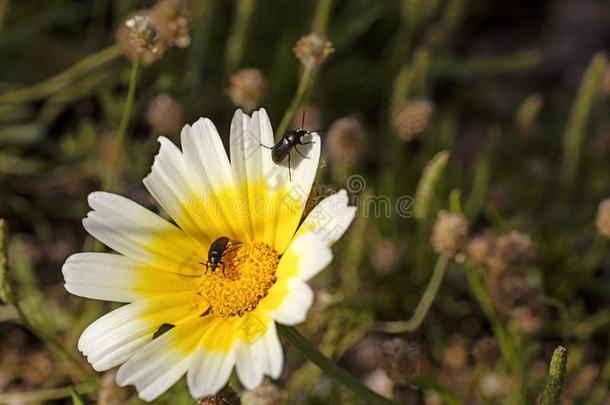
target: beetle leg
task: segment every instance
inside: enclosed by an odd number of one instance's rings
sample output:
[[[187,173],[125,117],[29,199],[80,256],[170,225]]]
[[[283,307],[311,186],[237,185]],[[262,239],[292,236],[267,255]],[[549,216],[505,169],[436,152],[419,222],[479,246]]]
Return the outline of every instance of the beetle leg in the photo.
[[[206,271],[205,269],[204,275],[206,275],[209,269],[209,263],[207,262],[203,263],[205,264]]]
[[[305,159],[310,159],[310,157],[304,156],[300,150],[298,149],[296,145],[295,146],[294,148],[300,156]],[[306,142],[305,144],[307,144]]]
[[[292,181],[291,176],[291,155],[289,151],[288,156],[288,161],[289,177],[289,181]]]
[[[260,146],[261,146],[267,149],[272,150],[273,148],[274,147],[270,147],[265,145],[261,143]]]
[[[223,253],[222,257],[223,257],[227,254],[236,250],[240,247],[238,245],[235,249],[227,250]]]
[[[222,261],[218,262],[222,265],[222,269],[223,277],[225,277],[226,279],[225,268],[225,263]]]

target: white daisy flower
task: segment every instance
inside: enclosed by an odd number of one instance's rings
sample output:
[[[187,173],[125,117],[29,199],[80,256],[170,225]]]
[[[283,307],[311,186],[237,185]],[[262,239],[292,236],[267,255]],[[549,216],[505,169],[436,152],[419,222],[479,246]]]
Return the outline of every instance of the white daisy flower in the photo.
[[[321,141],[316,133],[307,136],[313,143],[298,148],[307,158],[292,153],[290,181],[288,164],[274,165],[269,150],[260,145],[273,145],[273,131],[265,110],[261,109],[250,117],[238,109],[233,118],[230,134],[230,162],[215,127],[209,119],[201,119],[192,126],[185,126],[181,134],[182,151],[166,138],[158,138],[161,146],[150,173],[144,180],[145,186],[176,225],[126,198],[111,193],[93,192],[88,200],[92,210],[82,222],[86,230],[117,253],[77,253],[68,258],[62,269],[67,291],[83,297],[129,303],[101,317],[85,329],[77,345],[98,372],[120,365],[116,381],[121,385],[134,384],[144,400],[154,400],[186,373],[189,390],[195,398],[216,394],[226,384],[234,367],[241,383],[248,389],[256,388],[266,375],[278,379],[283,368],[283,353],[274,324],[295,325],[304,321],[313,300],[313,293],[306,281],[326,267],[333,259],[330,247],[346,230],[355,216],[355,207],[349,207],[347,195],[343,190],[321,201],[301,223],[303,212],[319,162]],[[230,245],[217,269],[206,268],[208,251],[213,241],[224,236],[230,239]],[[162,324],[171,329],[157,337]]]

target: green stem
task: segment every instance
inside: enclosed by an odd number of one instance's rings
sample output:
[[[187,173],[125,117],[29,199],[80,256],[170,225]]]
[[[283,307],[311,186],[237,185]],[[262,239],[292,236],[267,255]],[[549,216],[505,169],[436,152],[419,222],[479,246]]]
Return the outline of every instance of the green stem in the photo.
[[[227,74],[231,74],[239,64],[244,47],[247,31],[255,5],[254,0],[238,0],[235,20],[232,31],[227,43],[226,60],[226,70]]]
[[[315,12],[314,18],[312,24],[312,32],[324,36],[326,35],[326,30],[330,16],[333,0],[318,0],[318,3]]]
[[[398,333],[413,332],[419,328],[426,316],[437,294],[442,283],[447,265],[449,261],[449,256],[445,254],[441,254],[438,258],[431,277],[427,287],[411,318],[406,321],[388,322],[384,325],[383,330],[389,333]]]
[[[304,67],[303,73],[301,77],[299,85],[289,107],[286,111],[283,117],[276,133],[276,138],[281,137],[287,130],[293,115],[295,111],[302,101],[310,86],[314,73],[314,69],[310,67]]]
[[[84,383],[73,387],[53,388],[27,392],[17,392],[0,394],[0,404],[22,403],[31,402],[39,402],[48,401],[71,397],[71,388],[80,394],[85,394],[94,392],[98,389],[96,385],[88,383]]]
[[[64,346],[56,337],[37,327],[31,322],[21,307],[18,301],[14,301],[13,305],[18,315],[20,320],[27,329],[42,340],[52,351],[71,363],[86,377],[89,373],[83,366],[83,365],[75,355]],[[94,379],[90,383],[95,384]]]
[[[14,303],[14,298],[10,284],[9,278],[8,257],[8,227],[4,219],[0,219],[0,301],[10,304]]]
[[[8,252],[8,228],[4,220],[0,218],[0,299],[13,307],[23,325],[32,333],[37,336],[55,353],[74,364],[78,370],[82,371],[85,377],[88,373],[79,360],[73,353],[66,349],[64,345],[57,338],[41,328],[36,327],[30,320],[22,308],[19,301],[16,297],[11,286],[10,280]]]
[[[66,70],[40,83],[24,88],[9,91],[0,95],[0,104],[15,103],[23,103],[47,97],[70,85],[79,78],[84,76],[96,68],[113,60],[122,54],[118,45],[112,45],[84,58]]]
[[[7,15],[9,0],[0,0],[0,31],[2,30],[4,23],[6,15]]]
[[[108,167],[107,174],[103,182],[102,188],[109,191],[112,187],[116,172],[115,171],[117,164],[118,157],[123,147],[126,132],[133,108],[139,63],[139,58],[137,55],[133,60],[130,74],[128,92],[120,124],[116,134],[116,140],[114,144]]]
[[[487,293],[482,277],[477,268],[470,265],[466,265],[466,273],[469,284],[472,291],[478,301],[483,312],[489,322],[494,333],[497,339],[504,359],[515,374],[520,375],[523,369],[519,355],[509,336],[496,314],[491,299]]]
[[[567,358],[567,349],[563,346],[558,346],[554,351],[550,364],[549,373],[545,387],[540,404],[541,405],[559,405],[566,372]]]
[[[320,352],[293,327],[278,325],[278,331],[307,358],[315,364],[338,383],[349,389],[361,399],[373,405],[383,405],[394,404],[394,402],[377,394],[369,389],[364,385],[354,376],[339,366],[332,360],[327,357]]]
[[[608,65],[608,59],[604,53],[598,53],[593,58],[589,66],[583,76],[579,90],[574,102],[566,128],[563,137],[563,171],[565,187],[569,190],[572,186],[576,179],[580,162],[580,156],[585,134],[585,130],[598,95],[601,81]]]

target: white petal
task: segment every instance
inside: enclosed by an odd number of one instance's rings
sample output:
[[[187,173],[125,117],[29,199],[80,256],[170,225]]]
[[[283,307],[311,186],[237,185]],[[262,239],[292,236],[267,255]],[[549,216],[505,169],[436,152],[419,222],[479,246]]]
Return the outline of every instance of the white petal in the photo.
[[[247,240],[250,229],[247,212],[240,212],[241,205],[245,205],[245,196],[236,193],[229,161],[219,134],[210,120],[201,118],[191,127],[185,127],[181,135],[181,141],[188,173],[192,180],[194,188],[206,211],[201,213],[203,218],[216,230],[218,236],[222,235],[239,240]]]
[[[144,297],[153,295],[195,290],[197,285],[193,278],[175,273],[166,272],[150,267],[145,266],[141,263],[122,255],[107,253],[78,253],[70,256],[62,267],[66,290],[73,294],[88,298],[119,302],[131,302]]]
[[[151,300],[135,302],[121,307],[101,317],[86,328],[79,338],[78,347],[95,369],[99,371],[109,369],[125,362],[142,346],[151,340],[154,334],[163,323],[174,324],[205,310],[204,303],[198,309],[193,307],[193,302],[199,298],[195,295],[183,294],[172,296],[165,296]]]
[[[221,319],[211,319],[207,326],[207,329],[204,336],[201,340],[190,365],[187,376],[187,382],[191,393],[194,398],[205,396],[215,395],[221,389],[226,385],[235,364],[235,356],[234,351],[231,347],[226,351],[221,351],[212,349],[221,342],[232,339],[232,336],[226,336],[228,324],[221,328],[219,325],[226,321]],[[232,333],[232,326],[229,327]]]
[[[280,307],[269,313],[272,318],[278,322],[285,325],[294,325],[299,324],[305,321],[307,313],[312,305],[314,297],[311,288],[302,280],[298,277],[292,277],[285,281],[276,283],[269,291],[270,295],[273,289],[287,289],[288,292],[281,304]]]
[[[103,192],[95,192],[90,194],[88,200],[90,205],[93,209],[83,221],[84,228],[94,237],[116,251],[134,259],[168,271],[187,274],[197,274],[200,270],[195,259],[203,248],[195,244],[178,228],[149,210],[126,198],[115,194]],[[158,243],[163,240],[171,242],[171,246],[167,243]]]
[[[228,158],[220,137],[213,123],[208,118],[200,118],[192,127],[186,126],[181,134],[181,142],[184,153],[185,160],[189,174],[194,179],[193,183],[197,192],[201,192],[203,188],[210,186],[214,189],[220,189],[232,185],[232,181],[230,165]]]
[[[262,382],[264,374],[269,368],[265,344],[263,338],[258,338],[253,343],[249,343],[241,341],[237,343],[235,350],[236,364],[236,369],[238,377],[240,381],[246,389],[253,389],[259,386]]]
[[[174,384],[189,368],[193,353],[202,335],[200,328],[204,321],[200,317],[179,325],[152,341],[142,348],[127,362],[119,368],[116,379],[118,384],[122,386],[133,384],[138,390],[140,398],[150,402],[162,394]],[[175,347],[179,344],[179,349]]]
[[[253,113],[247,133],[243,135],[241,141],[244,145],[245,167],[247,179],[248,206],[250,210],[250,222],[254,240],[262,241],[273,247],[275,241],[276,219],[273,214],[273,193],[280,191],[284,183],[281,172],[282,168],[273,162],[269,148],[274,145],[273,132],[270,121],[265,110],[261,109]],[[236,144],[240,143],[239,132],[235,132]]]
[[[183,154],[171,141],[164,137],[159,137],[160,149],[155,159],[150,173],[143,181],[144,185],[170,217],[188,234],[195,240],[199,240],[203,244],[209,243],[215,236],[217,232],[208,225],[203,225],[196,220],[200,209],[200,202],[197,198],[192,185]]]
[[[143,345],[153,339],[154,327],[139,319],[146,305],[140,302],[136,302],[119,308],[101,317],[86,328],[79,339],[78,348],[87,358],[95,370],[102,371],[116,366],[125,362]]]
[[[285,277],[289,277],[295,274],[304,280],[308,280],[313,277],[329,265],[332,260],[333,255],[329,247],[321,241],[315,233],[306,233],[297,237],[290,245],[287,251],[282,257],[276,271],[278,279]]]
[[[271,378],[276,379],[280,377],[282,371],[284,358],[283,357],[283,350],[277,334],[275,322],[271,322],[266,333],[263,338],[266,348],[268,368],[266,372]]]
[[[298,230],[297,235],[310,232],[315,233],[323,242],[329,246],[333,244],[344,234],[356,215],[356,207],[348,206],[348,198],[345,190],[340,190],[339,192],[322,200],[319,204],[314,207]]]
[[[259,171],[252,171],[252,166],[260,166],[260,141],[257,136],[253,136],[250,126],[251,121],[249,116],[238,109],[235,113],[232,120],[230,132],[230,144],[231,166],[234,184],[241,194],[240,195],[243,199],[242,207],[243,207],[244,224],[248,240],[254,240],[254,233],[252,224],[250,218],[250,194],[248,186],[249,182],[254,182],[259,180]]]

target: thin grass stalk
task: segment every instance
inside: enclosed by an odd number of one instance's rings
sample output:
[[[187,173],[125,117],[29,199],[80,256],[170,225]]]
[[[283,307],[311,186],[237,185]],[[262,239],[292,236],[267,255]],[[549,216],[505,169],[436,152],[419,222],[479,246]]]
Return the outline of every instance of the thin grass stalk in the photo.
[[[317,4],[314,17],[312,22],[311,31],[321,36],[325,36],[330,16],[332,10],[333,0],[318,0],[318,4]]]
[[[388,322],[383,325],[381,329],[388,333],[401,333],[412,332],[418,329],[423,322],[430,308],[436,297],[442,283],[449,260],[449,256],[445,254],[441,254],[438,258],[429,282],[416,308],[412,317],[406,321]]]
[[[433,204],[434,197],[446,166],[449,158],[449,151],[441,151],[435,155],[425,167],[421,178],[416,189],[415,198],[413,207],[415,214],[415,218],[420,222],[425,222],[431,215]]]
[[[523,365],[519,354],[505,329],[496,314],[492,301],[487,292],[481,275],[479,269],[467,263],[465,267],[469,285],[492,329],[498,341],[502,355],[504,359],[511,369],[516,375],[520,375],[523,371]]]
[[[595,100],[599,93],[601,81],[608,65],[607,54],[599,52],[594,56],[583,76],[579,90],[574,102],[563,137],[563,164],[564,186],[569,189],[572,187],[577,176],[582,152],[581,151],[584,138],[584,132],[590,117]]]
[[[383,397],[367,388],[362,382],[320,352],[293,327],[278,325],[278,332],[285,338],[303,354],[307,359],[311,361],[323,370],[328,376],[354,393],[359,398],[369,404],[376,405],[385,405],[394,404],[394,402],[388,399]]]
[[[88,383],[84,383],[73,387],[54,388],[25,392],[13,392],[0,394],[0,404],[27,403],[35,402],[35,403],[62,399],[65,398],[70,398],[73,390],[80,394],[87,394],[96,392],[98,388],[95,384]]]
[[[297,90],[277,129],[276,134],[276,139],[279,139],[287,130],[293,116],[296,110],[303,100],[310,86],[312,80],[314,69],[309,67],[304,67]]]
[[[0,104],[17,103],[23,103],[45,98],[52,95],[70,85],[95,69],[119,57],[121,53],[119,46],[114,44],[82,59],[69,68],[58,74],[40,83],[27,87],[8,91],[0,95]]]
[[[237,5],[235,19],[231,33],[227,42],[227,48],[225,58],[226,73],[231,74],[238,66],[241,60],[249,26],[254,9],[255,4],[254,0],[238,0]]]
[[[139,63],[139,58],[137,55],[133,60],[130,74],[128,92],[126,99],[122,117],[116,136],[109,162],[107,172],[101,187],[105,190],[111,190],[114,185],[113,183],[117,175],[116,171],[118,158],[123,148],[127,129],[132,112],[134,103],[135,93]]]

